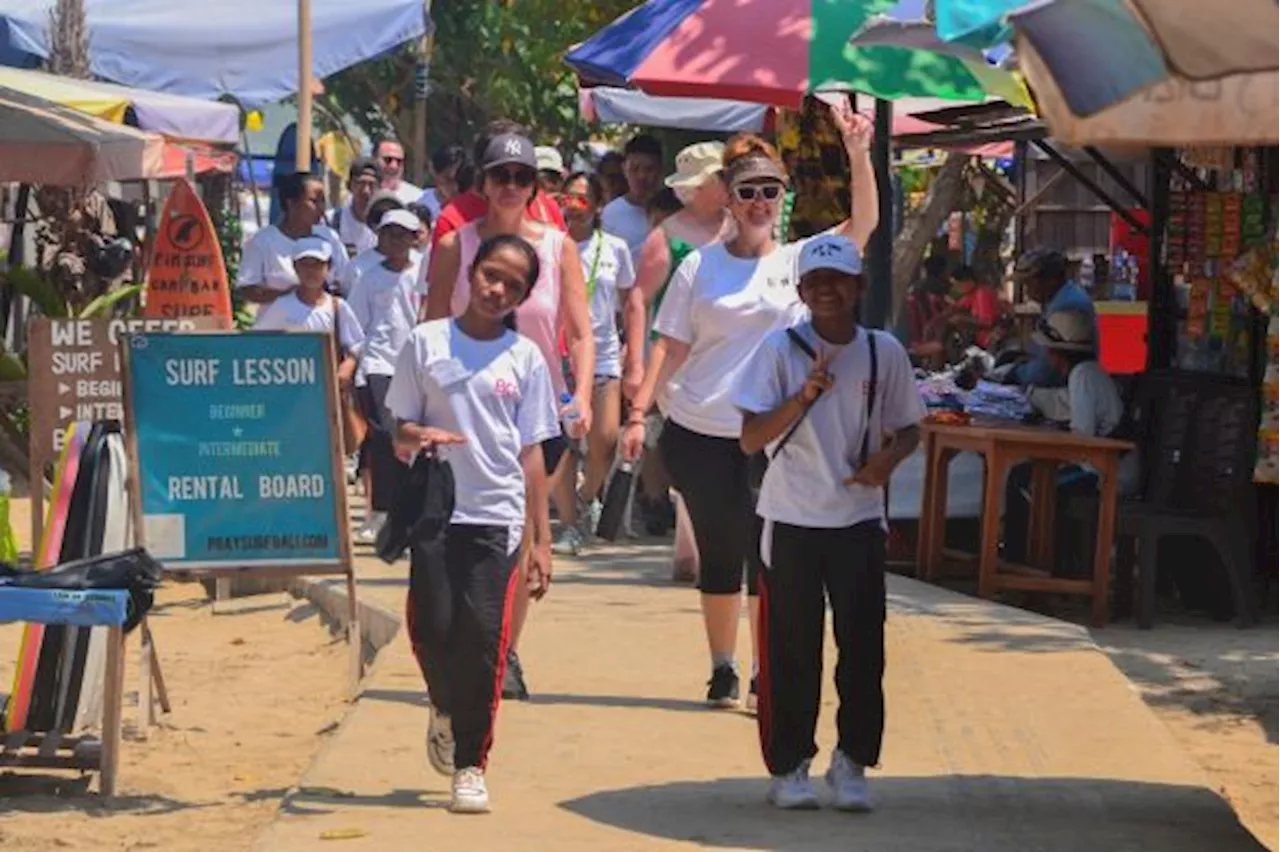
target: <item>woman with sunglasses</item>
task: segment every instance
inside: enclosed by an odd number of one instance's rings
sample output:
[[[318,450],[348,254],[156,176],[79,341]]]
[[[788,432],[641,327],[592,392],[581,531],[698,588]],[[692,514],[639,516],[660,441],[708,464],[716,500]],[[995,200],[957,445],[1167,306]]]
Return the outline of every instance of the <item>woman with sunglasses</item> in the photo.
[[[797,290],[799,253],[805,241],[780,246],[774,236],[789,178],[775,149],[757,137],[743,133],[730,140],[724,152],[722,178],[730,194],[729,209],[737,229],[733,236],[690,253],[673,275],[656,317],[657,342],[653,345],[643,384],[635,397],[623,438],[623,458],[637,459],[645,439],[644,416],[660,390],[670,385],[659,450],[690,513],[699,555],[703,615],[712,663],[706,702],[717,707],[736,706],[740,695],[735,652],[745,566],[753,627],[759,615],[755,576],[759,568],[759,523],[752,508],[747,458],[739,444],[743,419],[733,400],[733,389],[744,367],[770,331],[791,325],[805,315]],[[831,111],[843,137],[851,171],[851,217],[831,230],[850,238],[861,251],[878,221],[877,183],[869,158],[870,123],[842,102]]]
[[[593,417],[592,394],[596,355],[583,271],[577,244],[561,230],[534,220],[527,209],[537,190],[537,165],[533,142],[523,135],[501,134],[491,137],[481,160],[480,188],[488,203],[484,215],[443,236],[433,249],[424,317],[429,320],[464,314],[472,294],[466,274],[482,241],[503,234],[520,236],[536,248],[540,261],[540,274],[530,296],[514,313],[516,330],[537,344],[551,370],[557,398],[563,399],[570,393],[561,364],[558,344],[561,327],[569,340],[574,388],[569,402],[561,409],[569,439],[578,440],[590,431]],[[516,650],[530,599],[521,591],[516,597],[512,618],[512,650],[504,696],[528,698]],[[548,473],[554,472],[567,445],[563,437],[556,437],[543,448]]]

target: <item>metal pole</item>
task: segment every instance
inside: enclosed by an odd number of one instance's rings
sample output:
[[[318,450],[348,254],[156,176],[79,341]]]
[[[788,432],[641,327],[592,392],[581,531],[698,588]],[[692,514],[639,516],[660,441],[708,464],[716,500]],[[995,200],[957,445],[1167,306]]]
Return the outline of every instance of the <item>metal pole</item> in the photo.
[[[878,185],[879,223],[869,240],[867,255],[868,288],[864,297],[866,309],[863,313],[864,323],[870,327],[883,327],[892,312],[893,284],[892,278],[893,224],[893,196],[891,178],[891,132],[893,104],[878,98],[875,102],[875,133],[871,151],[872,163]]]
[[[297,172],[309,172],[311,163],[312,145],[312,43],[311,6],[310,0],[298,0],[298,55],[299,63],[298,86],[298,112],[295,165]]]

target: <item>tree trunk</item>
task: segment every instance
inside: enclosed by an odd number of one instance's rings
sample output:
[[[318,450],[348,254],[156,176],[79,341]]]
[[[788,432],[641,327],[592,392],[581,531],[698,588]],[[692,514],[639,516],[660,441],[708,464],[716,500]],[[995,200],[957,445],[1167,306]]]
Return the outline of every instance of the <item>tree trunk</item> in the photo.
[[[969,158],[967,154],[956,152],[949,155],[932,182],[920,208],[905,218],[903,226],[894,243],[893,256],[893,288],[892,303],[893,325],[897,322],[909,286],[915,279],[925,251],[943,223],[958,202],[965,188],[964,175]]]

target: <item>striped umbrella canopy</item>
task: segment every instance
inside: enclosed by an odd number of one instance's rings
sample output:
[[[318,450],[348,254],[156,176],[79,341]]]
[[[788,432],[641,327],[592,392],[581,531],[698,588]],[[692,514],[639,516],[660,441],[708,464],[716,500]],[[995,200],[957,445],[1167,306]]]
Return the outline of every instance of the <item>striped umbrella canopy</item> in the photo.
[[[931,51],[888,46],[856,47],[848,39],[873,16],[886,13],[896,5],[895,0],[648,0],[570,51],[565,60],[587,84],[634,87],[652,95],[725,99],[798,109],[806,95],[822,91],[860,92],[889,101],[918,96],[969,102],[998,97],[1025,104],[1025,91],[1014,76],[990,65],[979,50]]]

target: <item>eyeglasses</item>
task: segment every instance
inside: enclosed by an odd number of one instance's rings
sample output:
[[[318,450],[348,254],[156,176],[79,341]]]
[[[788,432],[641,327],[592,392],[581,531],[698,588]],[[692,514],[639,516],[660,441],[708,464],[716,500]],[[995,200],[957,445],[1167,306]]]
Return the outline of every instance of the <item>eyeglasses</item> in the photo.
[[[512,185],[521,188],[526,188],[533,185],[537,176],[536,171],[526,167],[508,168],[496,167],[486,170],[486,177],[501,186]]]
[[[784,189],[783,184],[773,183],[765,184],[741,184],[734,187],[734,193],[739,201],[748,203],[760,198],[770,202],[775,201],[782,196]]]

